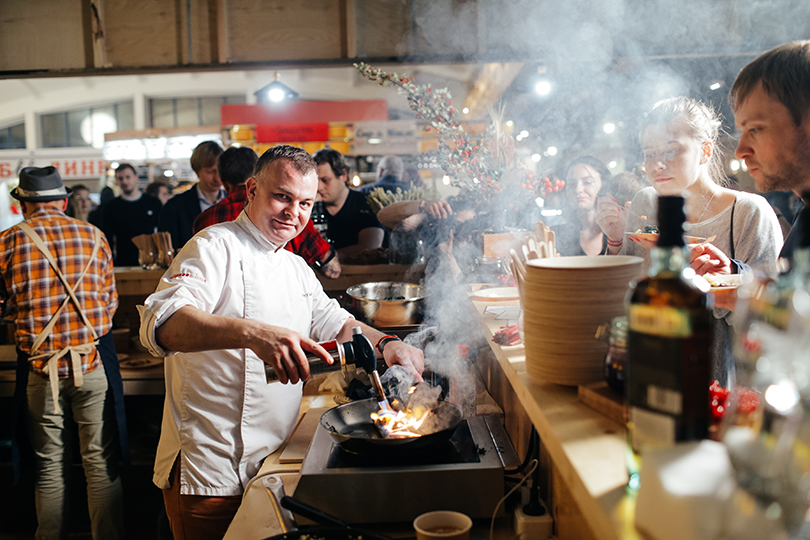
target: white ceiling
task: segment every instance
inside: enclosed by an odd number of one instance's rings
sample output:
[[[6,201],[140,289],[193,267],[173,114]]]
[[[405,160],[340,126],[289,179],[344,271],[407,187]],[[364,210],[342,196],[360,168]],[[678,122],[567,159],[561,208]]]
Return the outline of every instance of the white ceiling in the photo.
[[[253,102],[253,93],[273,80],[274,70],[201,72],[52,78],[14,79],[0,80],[0,126],[5,126],[22,121],[26,113],[42,114],[131,99],[139,94],[145,97],[171,97],[227,95],[245,95],[249,103]],[[364,79],[353,67],[277,70],[280,80],[298,92],[301,99],[316,100],[351,100],[386,99],[391,109],[408,110],[407,101],[394,90]],[[417,82],[430,83],[435,87],[447,86],[459,104],[473,86],[480,70],[479,66],[466,64],[409,66],[400,65],[377,66],[400,74],[417,77]]]

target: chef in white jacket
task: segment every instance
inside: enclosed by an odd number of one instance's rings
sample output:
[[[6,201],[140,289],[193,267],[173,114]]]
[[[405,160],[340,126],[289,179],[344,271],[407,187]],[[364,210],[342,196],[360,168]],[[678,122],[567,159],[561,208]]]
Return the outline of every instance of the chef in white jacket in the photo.
[[[316,342],[328,340],[350,341],[352,328],[358,326],[382,352],[387,365],[400,364],[412,370],[418,377],[425,367],[422,352],[353,319],[351,315],[326,296],[316,276],[303,259],[281,248],[301,231],[309,219],[318,185],[315,163],[307,152],[290,146],[276,146],[263,154],[247,184],[248,204],[236,220],[206,228],[188,242],[163,277],[157,289],[141,307],[141,341],[154,356],[165,356],[166,400],[153,480],[162,491],[174,538],[221,538],[237,509],[245,484],[257,473],[264,458],[278,448],[294,427],[301,401],[303,381],[310,377],[305,350],[331,362],[331,358]],[[280,382],[266,383],[264,363],[274,368]]]

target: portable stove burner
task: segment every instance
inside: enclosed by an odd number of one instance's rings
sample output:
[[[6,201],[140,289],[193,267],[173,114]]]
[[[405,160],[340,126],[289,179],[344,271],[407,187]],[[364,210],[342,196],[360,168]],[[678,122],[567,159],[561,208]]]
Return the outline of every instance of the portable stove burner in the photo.
[[[324,429],[319,426],[302,465],[300,476],[294,495],[301,500],[336,516],[349,523],[378,523],[409,522],[422,513],[439,509],[463,512],[473,518],[491,517],[496,505],[504,493],[504,468],[518,467],[519,461],[498,417],[470,417],[460,423],[455,433],[447,443],[429,452],[405,456],[369,456],[347,452],[335,443]]]

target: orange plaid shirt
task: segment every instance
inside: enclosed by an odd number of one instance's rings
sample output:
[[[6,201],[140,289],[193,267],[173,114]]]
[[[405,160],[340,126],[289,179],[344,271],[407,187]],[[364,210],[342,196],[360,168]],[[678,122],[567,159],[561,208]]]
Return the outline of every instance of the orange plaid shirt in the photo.
[[[0,273],[3,279],[0,285],[0,295],[7,299],[6,317],[15,319],[17,348],[28,354],[37,336],[46,326],[67,294],[64,286],[44,256],[25,233],[17,226],[0,233]],[[91,225],[69,217],[59,210],[51,207],[40,207],[26,221],[44,241],[69,284],[74,287],[93,250],[95,228]],[[89,322],[95,329],[99,337],[109,332],[118,303],[113,271],[112,254],[106,239],[102,234],[98,252],[75,292]],[[40,347],[36,355],[55,352],[65,347],[91,342],[93,338],[72,301],[68,301],[52,331]],[[82,368],[84,373],[92,371],[100,365],[98,351],[82,356]],[[70,377],[69,354],[59,359],[59,379]],[[44,377],[43,369],[49,357],[31,361],[32,371]]]

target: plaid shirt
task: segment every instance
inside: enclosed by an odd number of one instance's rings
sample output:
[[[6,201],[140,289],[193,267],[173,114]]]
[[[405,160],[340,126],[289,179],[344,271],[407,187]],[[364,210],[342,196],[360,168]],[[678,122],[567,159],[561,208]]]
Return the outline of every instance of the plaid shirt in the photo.
[[[7,317],[16,319],[16,343],[20,350],[29,354],[37,336],[44,329],[67,295],[64,286],[44,256],[20,227],[13,227],[0,234],[0,273],[3,279],[0,285],[0,296],[8,299]],[[74,287],[93,250],[95,227],[67,216],[61,211],[51,207],[40,207],[26,221],[43,240],[51,252],[69,284]],[[87,318],[99,336],[106,334],[112,326],[112,318],[118,306],[118,298],[115,286],[111,251],[103,234],[98,252],[75,292]],[[68,301],[51,333],[39,348],[36,354],[56,352],[67,346],[77,346],[94,340],[73,303]],[[96,351],[82,357],[82,369],[86,374],[100,366],[100,355]],[[59,359],[59,379],[69,378],[69,354]],[[42,376],[47,377],[42,371],[49,357],[30,361],[32,370]]]
[[[247,202],[246,183],[235,187],[227,197],[212,207],[201,213],[195,220],[193,229],[194,234],[213,224],[235,220],[241,212]],[[323,239],[310,219],[301,233],[285,245],[285,249],[302,256],[311,267],[316,262],[323,260],[330,250],[330,244]]]

